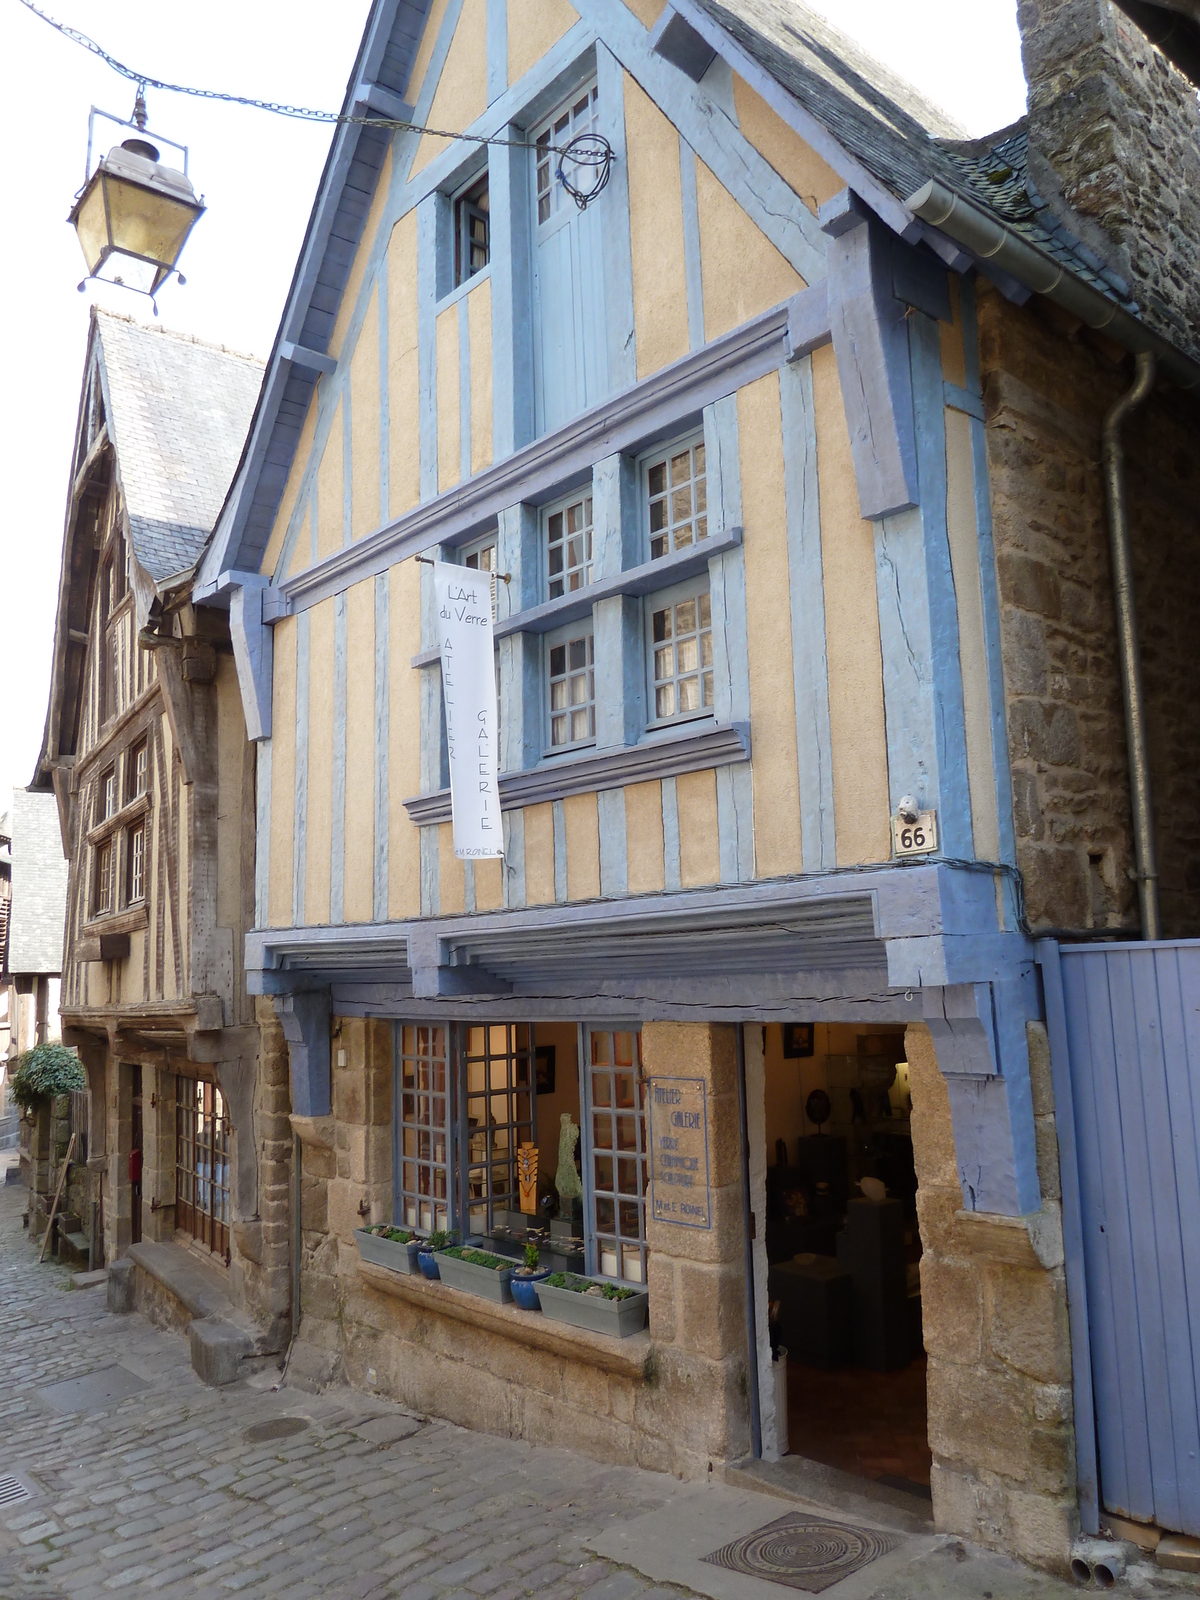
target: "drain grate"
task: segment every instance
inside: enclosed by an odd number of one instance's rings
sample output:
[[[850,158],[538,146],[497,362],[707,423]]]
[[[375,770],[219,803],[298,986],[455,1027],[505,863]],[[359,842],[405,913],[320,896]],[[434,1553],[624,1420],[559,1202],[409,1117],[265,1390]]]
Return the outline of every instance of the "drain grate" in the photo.
[[[20,1480],[11,1475],[0,1475],[0,1509],[5,1509],[30,1498],[30,1491]]]
[[[258,1443],[287,1438],[298,1434],[308,1429],[312,1424],[305,1418],[284,1416],[268,1420],[251,1426],[244,1430],[243,1439],[249,1443]]]
[[[896,1535],[791,1514],[730,1543],[703,1558],[705,1562],[739,1573],[817,1595],[897,1547],[902,1540]]]

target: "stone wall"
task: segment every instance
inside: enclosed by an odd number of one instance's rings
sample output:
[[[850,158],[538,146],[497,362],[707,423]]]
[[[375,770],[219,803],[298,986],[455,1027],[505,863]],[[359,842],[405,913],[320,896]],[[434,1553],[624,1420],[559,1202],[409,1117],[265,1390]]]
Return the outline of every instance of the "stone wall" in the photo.
[[[235,1221],[231,1230],[231,1246],[245,1308],[267,1330],[271,1348],[284,1348],[291,1333],[292,1280],[291,1275],[292,1157],[293,1145],[290,1121],[290,1088],[287,1044],[270,1000],[256,1000],[256,1018],[260,1039],[254,1097],[253,1127],[242,1134],[256,1140],[258,1161],[258,1210],[254,1219]]]
[[[343,1373],[357,1388],[377,1388],[410,1407],[491,1433],[572,1447],[604,1461],[624,1461],[689,1477],[706,1477],[710,1464],[740,1457],[749,1451],[748,1401],[735,1036],[730,1026],[647,1024],[642,1033],[645,1072],[703,1077],[709,1094],[712,1231],[650,1223],[650,1360],[637,1372],[605,1370],[603,1354],[590,1363],[585,1352],[535,1348],[522,1338],[519,1318],[509,1334],[437,1314],[435,1298],[411,1302],[386,1294],[364,1280],[353,1235],[355,1227],[392,1219],[392,1037],[390,1024],[345,1019],[334,1027],[332,1117],[291,1119],[303,1145],[301,1325],[290,1372],[317,1385]]]
[[[1128,358],[1037,298],[1019,310],[980,280],[978,306],[1018,863],[1023,873],[1029,918],[1034,927],[1137,929],[1125,733],[1120,693],[1100,447],[1103,413],[1132,380]],[[1200,794],[1192,754],[1200,745],[1200,698],[1192,690],[1195,618],[1200,614],[1200,528],[1195,513],[1200,474],[1194,448],[1200,405],[1164,384],[1124,429],[1165,937],[1200,935]]]
[[[1095,222],[1103,254],[1128,282],[1147,319],[1169,337],[1196,351],[1200,306],[1200,122],[1195,89],[1111,0],[1021,0],[1018,11],[1028,95],[1032,178],[1071,231],[1080,232],[1076,214]],[[1048,174],[1038,163],[1039,154],[1052,170]],[[1098,241],[1085,227],[1089,244]]]
[[[1072,1540],[1078,1531],[1069,1336],[1063,1258],[1057,1149],[1047,1041],[1041,1023],[1027,1026],[1043,1207],[1037,1218],[1013,1218],[964,1212],[958,1178],[948,1095],[928,1029],[920,1024],[908,1027],[906,1040],[912,1097],[912,1128],[922,1246],[921,1275],[924,1341],[928,1356],[928,1423],[936,1526],[1049,1568],[1066,1569]]]

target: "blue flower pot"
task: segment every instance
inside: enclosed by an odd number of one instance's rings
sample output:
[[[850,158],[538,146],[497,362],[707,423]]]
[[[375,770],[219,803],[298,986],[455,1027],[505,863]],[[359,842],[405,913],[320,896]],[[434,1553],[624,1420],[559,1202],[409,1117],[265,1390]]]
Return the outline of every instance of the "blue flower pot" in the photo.
[[[528,1311],[540,1311],[540,1304],[535,1286],[549,1276],[552,1269],[547,1268],[531,1276],[519,1277],[514,1273],[510,1280],[510,1288],[514,1302],[521,1308]]]
[[[435,1252],[422,1250],[418,1252],[417,1260],[422,1273],[427,1279],[436,1280],[440,1279],[440,1272]]]

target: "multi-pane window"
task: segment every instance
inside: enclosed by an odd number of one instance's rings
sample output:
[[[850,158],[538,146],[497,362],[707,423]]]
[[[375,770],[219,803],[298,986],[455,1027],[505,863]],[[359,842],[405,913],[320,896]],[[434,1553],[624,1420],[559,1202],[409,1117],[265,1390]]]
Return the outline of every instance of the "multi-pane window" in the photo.
[[[595,1268],[600,1275],[640,1283],[646,1282],[646,1226],[647,1142],[640,1032],[635,1030],[589,1031],[588,1085],[591,1226],[595,1244]]]
[[[682,594],[677,589],[647,601],[651,658],[650,684],[653,721],[666,721],[711,713],[713,706],[713,654],[710,595],[707,587]]]
[[[113,845],[110,838],[97,848],[95,860],[95,910],[97,914],[112,911],[113,883]]]
[[[117,803],[117,783],[115,768],[109,770],[102,775],[100,786],[100,816],[98,820],[105,820],[113,816],[118,808]]]
[[[176,1080],[176,1226],[215,1253],[229,1255],[229,1124],[225,1099],[215,1084],[202,1080],[180,1076]]]
[[[560,164],[569,179],[575,176],[574,164],[568,159],[564,160],[556,153],[579,135],[596,131],[598,115],[598,88],[593,83],[581,90],[542,127],[535,134],[537,220],[539,225],[547,223],[565,207],[575,205],[559,181]],[[590,175],[586,170],[579,174],[579,183],[586,188]]]
[[[394,1169],[396,1178],[394,1219],[398,1224],[427,1233],[448,1228],[451,1221],[448,1174],[450,1115],[448,1048],[449,1029],[442,1025],[404,1025],[397,1025],[397,1070]]]
[[[704,540],[708,536],[705,449],[702,436],[651,454],[642,462],[642,474],[649,529],[650,557],[654,560]]]
[[[531,1026],[526,1023],[465,1026],[464,1031],[464,1092],[460,1143],[465,1153],[462,1176],[465,1191],[462,1204],[466,1230],[473,1234],[491,1234],[497,1210],[519,1210],[517,1152],[520,1145],[535,1142],[535,1082]]]
[[[592,581],[593,537],[593,501],[589,493],[580,495],[549,510],[545,516],[548,599],[556,599],[587,586]]]
[[[550,742],[552,749],[582,744],[596,738],[595,701],[594,640],[590,617],[548,636],[547,640]]]
[[[144,897],[145,823],[140,823],[128,831],[127,840],[127,902],[131,904],[141,901]]]
[[[131,753],[129,761],[128,778],[129,799],[134,799],[146,793],[148,785],[148,746],[144,740]]]
[[[486,175],[454,202],[455,236],[455,285],[461,285],[486,267],[490,260],[490,224],[488,179]]]

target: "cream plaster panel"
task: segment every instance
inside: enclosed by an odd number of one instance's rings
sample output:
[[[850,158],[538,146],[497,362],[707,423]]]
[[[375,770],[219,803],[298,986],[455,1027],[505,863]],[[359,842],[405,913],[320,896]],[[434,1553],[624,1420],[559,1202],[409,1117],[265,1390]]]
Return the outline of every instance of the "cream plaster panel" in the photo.
[[[424,80],[443,20],[447,10],[448,0],[433,0],[423,32],[405,93],[405,97],[409,103],[415,106],[424,85]]]
[[[485,111],[487,102],[487,0],[463,0],[461,13],[427,118],[427,126],[457,133],[468,127]],[[424,135],[419,145],[409,173],[410,181],[453,141],[433,135]],[[524,9],[529,0],[515,0],[510,9],[510,30],[512,23],[512,12]]]
[[[783,301],[805,287],[804,281],[757,227],[703,162],[696,163],[705,329],[706,340],[714,339]]]
[[[947,525],[958,614],[960,660],[963,686],[966,742],[975,856],[994,861],[999,859],[999,834],[990,727],[990,705],[974,491],[974,473],[971,434],[972,418],[947,407],[945,414],[947,461]]]
[[[374,659],[375,648],[374,579],[368,579],[352,587],[347,593],[347,688],[343,914],[345,922],[365,922],[373,919],[374,855],[374,774],[375,770]]]
[[[454,856],[452,823],[441,823],[438,830],[439,874],[439,912],[443,915],[462,914],[465,909],[465,880],[464,863]]]
[[[735,72],[733,76],[734,103],[740,131],[802,200],[814,214],[820,205],[845,188],[845,181],[777,115],[764,99]]]
[[[314,390],[288,474],[280,504],[260,568],[263,574],[273,576],[282,554],[284,541],[294,512],[301,484],[308,468],[315,431],[317,404]]]
[[[802,871],[802,852],[789,587],[781,412],[778,375],[773,372],[737,392],[740,467],[743,498],[744,548],[752,735],[755,861],[756,875],[766,877]]]
[[[538,0],[538,4],[530,4],[528,0],[510,0],[508,7],[508,65],[509,85],[514,84],[547,53],[560,38],[564,36],[579,19],[578,13],[564,0]]]
[[[298,623],[292,615],[275,624],[275,660],[272,672],[272,705],[270,713],[270,879],[267,888],[267,923],[274,928],[291,928],[291,872],[296,824],[296,627]]]
[[[665,885],[661,782],[655,780],[625,787],[627,882],[629,894],[661,892]]]
[[[420,567],[413,559],[389,569],[389,716],[388,761],[389,827],[388,842],[388,914],[392,919],[420,915],[420,855],[419,832],[403,806],[403,799],[420,791],[420,673],[411,667],[412,656],[420,650]]]
[[[819,473],[823,578],[838,865],[887,860],[891,855],[889,794],[873,526],[861,518],[841,390],[832,345],[813,352],[812,363]]]
[[[441,491],[458,484],[461,474],[461,411],[459,366],[458,307],[456,303],[436,319],[437,375],[437,436],[438,486]]]
[[[528,905],[547,904],[553,903],[555,898],[555,875],[553,817],[552,804],[547,803],[524,808],[524,838],[526,901]]]
[[[284,576],[291,576],[303,571],[311,562],[311,509],[307,506],[301,521]]]
[[[679,147],[678,132],[636,82],[625,73],[624,90],[637,368],[639,379],[686,355],[689,345]]]
[[[143,979],[143,959],[147,934],[145,929],[135,929],[130,932],[130,955],[121,963],[120,984],[120,995],[122,1003],[137,1004],[145,999]]]
[[[627,7],[643,24],[648,30],[652,29],[666,7],[666,0],[626,0]]]
[[[680,877],[682,887],[687,888],[718,883],[720,876],[719,843],[715,771],[710,769],[681,775],[676,781],[676,788],[680,846]]]
[[[966,372],[964,352],[964,329],[962,320],[961,299],[957,275],[948,272],[952,323],[939,320],[938,325],[943,376],[946,381],[962,388],[966,387]]]
[[[488,911],[501,909],[503,901],[503,888],[502,877],[505,863],[500,858],[476,860],[474,869],[475,877],[475,902],[477,911]]]
[[[333,596],[310,609],[309,674],[309,707],[305,890],[305,925],[325,924],[329,921],[332,826],[332,798],[334,639],[334,600]]]
[[[468,326],[470,350],[470,393],[471,469],[472,475],[490,465],[493,459],[493,382],[491,282],[489,277],[468,295]]]
[[[380,168],[373,196],[361,237],[340,302],[327,352],[336,359],[340,359],[349,325],[352,321],[370,257],[374,246],[390,190],[392,151],[390,144]]]
[[[344,542],[343,453],[343,434],[344,408],[339,399],[332,421],[317,476],[318,557],[324,557],[341,548]]]
[[[390,472],[389,477],[389,515],[395,518],[418,503],[420,496],[418,324],[417,294],[417,214],[415,208],[395,225],[388,249],[389,375]]]
[[[360,336],[351,360],[350,377],[352,440],[352,503],[351,536],[357,539],[380,526],[380,408],[378,294],[372,290]]]
[[[595,792],[567,797],[563,802],[567,861],[567,892],[569,900],[594,899],[600,895],[599,835],[597,800]]]

